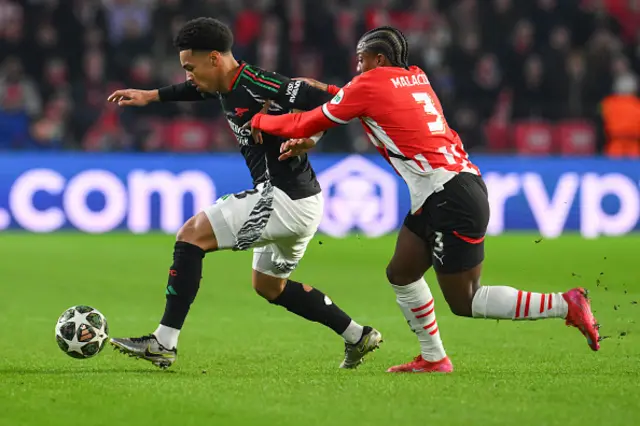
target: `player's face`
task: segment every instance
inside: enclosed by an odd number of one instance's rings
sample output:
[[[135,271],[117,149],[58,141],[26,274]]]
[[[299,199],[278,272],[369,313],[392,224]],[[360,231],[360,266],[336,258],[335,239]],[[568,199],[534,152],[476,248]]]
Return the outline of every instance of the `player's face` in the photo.
[[[186,72],[186,79],[190,81],[202,92],[214,92],[218,90],[217,83],[219,81],[218,74],[219,67],[216,66],[217,62],[217,57],[214,52],[194,52],[191,50],[185,50],[180,52],[180,61],[183,68]]]
[[[357,69],[358,73],[363,73],[380,66],[380,55],[365,51],[359,51],[357,54]]]

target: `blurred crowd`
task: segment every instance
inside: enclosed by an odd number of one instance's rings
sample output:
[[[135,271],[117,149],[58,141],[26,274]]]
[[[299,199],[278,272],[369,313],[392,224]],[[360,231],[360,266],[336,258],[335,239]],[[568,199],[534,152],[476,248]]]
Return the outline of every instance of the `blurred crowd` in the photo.
[[[450,125],[462,135],[465,145],[472,151],[511,149],[513,123],[542,123],[549,127],[566,121],[584,123],[595,132],[597,149],[602,149],[609,129],[602,107],[610,97],[629,101],[624,110],[639,114],[637,96],[640,67],[640,0],[199,0],[0,0],[0,149],[120,151],[233,151],[237,147],[216,102],[157,104],[141,109],[121,109],[104,101],[115,88],[155,88],[185,80],[171,38],[185,21],[196,16],[213,16],[229,24],[235,32],[235,57],[290,76],[306,76],[341,86],[355,74],[354,48],[362,32],[387,23],[401,29],[409,39],[412,63],[423,67],[441,100]],[[322,148],[331,151],[365,151],[370,148],[358,127],[345,126],[323,141]],[[541,145],[537,133],[531,143]]]

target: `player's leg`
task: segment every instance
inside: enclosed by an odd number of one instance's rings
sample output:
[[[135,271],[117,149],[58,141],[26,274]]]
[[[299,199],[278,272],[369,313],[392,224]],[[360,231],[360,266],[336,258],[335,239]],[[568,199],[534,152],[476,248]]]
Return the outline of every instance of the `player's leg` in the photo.
[[[275,245],[270,245],[254,250],[254,267],[252,275],[252,285],[256,292],[272,304],[280,306],[293,313],[310,321],[322,324],[340,335],[349,343],[356,343],[362,338],[364,327],[352,320],[350,316],[340,309],[330,298],[317,288],[289,279],[290,271],[283,271],[276,268],[272,259],[280,256],[274,252]]]
[[[173,262],[170,267],[166,289],[166,301],[164,314],[158,327],[152,334],[136,338],[117,338],[111,339],[111,343],[123,352],[133,356],[146,359],[163,368],[170,366],[176,360],[178,338],[185,320],[198,291],[202,274],[202,264],[205,253],[217,250],[218,242],[209,220],[204,212],[200,212],[188,220],[177,233],[173,254]]]
[[[294,257],[289,252],[289,246],[281,251],[275,243],[271,245],[254,249],[253,286],[257,293],[272,304],[283,307],[288,311],[310,321],[319,323],[332,330],[343,338],[346,346],[345,359],[339,367],[344,368],[354,368],[361,364],[365,355],[376,349],[381,341],[381,334],[370,326],[363,326],[356,322],[346,313],[327,295],[315,287],[290,279],[289,276],[292,270],[280,268],[284,260],[293,264]]]
[[[322,324],[341,335],[345,334],[345,340],[355,343],[362,337],[363,327],[355,322],[323,293],[314,287],[289,279],[290,274],[293,269],[280,268],[276,262],[283,259],[275,243],[267,246],[254,249],[252,284],[256,292],[270,303],[280,306],[293,313],[310,321]]]
[[[421,353],[409,366],[405,364],[403,370],[396,367],[389,368],[388,372],[413,371],[436,372],[448,372],[452,370],[452,366],[446,355],[441,339],[435,312],[435,303],[429,287],[424,278],[424,274],[432,265],[430,244],[418,235],[430,233],[425,223],[420,222],[416,217],[408,215],[399,233],[394,254],[387,268],[387,277],[396,295],[397,302],[410,328],[416,335],[420,343]]]
[[[591,312],[589,302],[583,289],[573,289],[565,293],[538,293],[525,291],[506,286],[480,286],[480,279],[484,257],[484,237],[489,217],[489,207],[484,184],[480,178],[469,174],[463,174],[446,184],[445,190],[438,194],[434,194],[434,200],[428,200],[430,218],[437,230],[433,249],[434,259],[434,268],[443,293],[453,313],[460,316],[480,318],[523,320],[533,320],[551,318],[565,318],[568,325],[576,326],[586,337],[591,348],[596,351],[599,347],[596,322]]]
[[[204,212],[200,212],[185,223],[178,233],[173,255],[173,263],[170,268],[168,281],[166,289],[166,300],[165,311],[157,330],[153,333],[162,345],[169,348],[177,347],[178,336],[199,289],[200,281],[202,277],[202,267],[204,254],[218,249],[218,242],[210,221]]]
[[[599,346],[598,324],[592,313],[586,291],[581,288],[575,288],[563,293],[541,293],[522,290],[507,286],[486,286],[480,285],[480,274],[482,266],[481,264],[469,270],[455,273],[437,272],[437,277],[445,298],[449,304],[453,313],[460,316],[479,318],[521,320],[534,320],[552,318],[558,318],[565,319],[567,325],[577,327],[586,338],[591,349],[598,350]]]
[[[323,206],[321,194],[300,200],[292,200],[280,190],[276,189],[273,214],[264,233],[265,238],[274,242],[254,249],[253,270],[253,286],[257,293],[273,304],[280,306],[295,314],[308,320],[319,323],[331,329],[345,340],[345,358],[340,368],[354,368],[361,364],[365,355],[377,348],[381,340],[380,332],[370,327],[358,324],[326,295],[317,288],[289,279],[290,274],[295,270],[315,232],[322,216]]]
[[[166,300],[165,311],[158,327],[154,333],[145,336],[132,338],[115,338],[110,341],[115,347],[128,355],[148,360],[160,367],[166,368],[174,362],[177,356],[177,346],[179,334],[198,291],[202,274],[202,264],[205,253],[225,249],[242,249],[251,244],[260,237],[260,230],[266,223],[268,216],[263,217],[258,213],[270,209],[272,198],[269,191],[263,198],[260,190],[252,190],[241,193],[222,197],[213,205],[188,220],[178,232],[174,247],[173,262],[170,268],[166,289]]]

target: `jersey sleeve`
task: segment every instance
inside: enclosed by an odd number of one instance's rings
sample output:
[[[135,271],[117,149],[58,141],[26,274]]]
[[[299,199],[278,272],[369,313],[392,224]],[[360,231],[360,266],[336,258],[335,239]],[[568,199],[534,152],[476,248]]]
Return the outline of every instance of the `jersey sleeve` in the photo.
[[[328,119],[337,124],[346,124],[352,119],[366,115],[368,108],[372,101],[370,85],[367,79],[357,77],[336,93],[336,95],[328,102],[322,106],[322,111]]]
[[[307,138],[341,124],[346,124],[353,119],[367,114],[367,106],[370,100],[370,91],[366,83],[357,78],[339,91],[331,100],[320,107],[308,112],[273,116],[262,114],[256,114],[251,121],[251,126],[273,135],[290,138]]]
[[[338,125],[325,117],[320,106],[314,110],[305,112],[280,115],[268,115],[260,113],[253,116],[251,122],[251,127],[257,129],[261,130],[269,134],[286,138],[309,138],[321,132]]]
[[[194,85],[187,81],[187,82],[164,87],[158,89],[158,94],[161,102],[177,102],[200,101],[208,98],[209,96],[198,91]]]
[[[243,85],[253,92],[266,99],[272,100],[284,109],[288,111],[294,109],[309,111],[323,104],[331,99],[332,95],[325,91],[315,88],[300,80],[293,80],[287,77],[277,73],[263,70],[248,65],[244,65],[238,78],[234,85]]]
[[[328,85],[327,88],[327,92],[331,94],[333,96],[337,95],[341,89],[340,87],[333,85]]]

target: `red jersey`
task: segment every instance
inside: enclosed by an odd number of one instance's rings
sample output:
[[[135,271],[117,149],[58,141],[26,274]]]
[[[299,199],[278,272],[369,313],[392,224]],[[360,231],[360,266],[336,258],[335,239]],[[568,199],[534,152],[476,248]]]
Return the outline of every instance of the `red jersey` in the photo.
[[[345,124],[355,118],[359,118],[370,140],[407,184],[410,192],[412,213],[417,211],[431,194],[441,190],[444,184],[462,171],[480,175],[479,169],[470,162],[458,134],[449,127],[444,117],[441,105],[425,74],[420,68],[414,66],[407,69],[396,67],[379,67],[359,75],[338,92],[332,100],[310,112],[277,116],[255,116],[252,125],[268,133],[291,138],[308,137],[339,124]]]

